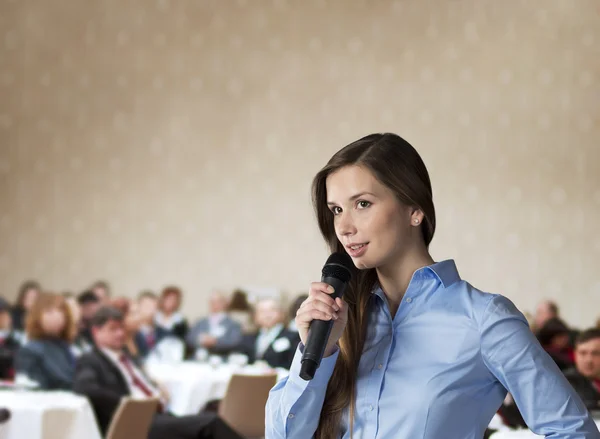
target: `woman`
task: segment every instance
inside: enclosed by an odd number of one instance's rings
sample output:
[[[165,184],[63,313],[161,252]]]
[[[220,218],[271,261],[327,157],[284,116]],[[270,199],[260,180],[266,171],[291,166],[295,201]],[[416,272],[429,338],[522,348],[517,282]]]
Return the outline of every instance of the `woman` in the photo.
[[[12,311],[12,317],[13,329],[16,331],[24,331],[26,317],[28,312],[32,307],[40,293],[41,288],[38,282],[34,281],[26,281],[20,286],[16,304]]]
[[[29,341],[17,352],[15,364],[16,373],[26,375],[29,379],[38,383],[41,389],[48,390],[70,390],[73,382],[75,363],[75,358],[70,347],[76,333],[76,327],[64,298],[57,294],[45,293],[40,295],[28,314],[26,322],[26,333]]]
[[[507,298],[479,291],[461,279],[452,260],[435,263],[428,250],[436,225],[431,185],[426,167],[412,146],[395,134],[374,134],[361,139],[339,150],[313,180],[313,199],[321,232],[332,251],[347,251],[358,269],[347,287],[343,300],[330,298],[331,287],[318,281],[311,285],[309,296],[297,313],[296,321],[302,341],[288,376],[273,387],[267,404],[266,438],[378,438],[469,439],[480,438],[509,389],[529,426],[536,433],[557,438],[600,438],[597,428],[580,400],[554,363],[538,343],[522,315]],[[312,319],[333,320],[334,324],[321,364],[313,380],[304,382],[299,376],[301,351]]]
[[[227,308],[227,313],[231,319],[232,319],[240,325],[244,334],[251,334],[256,331],[256,327],[254,323],[253,309],[248,300],[247,293],[240,289],[233,290],[233,292]]]
[[[164,335],[172,335],[184,341],[188,331],[188,322],[180,311],[182,299],[182,293],[180,289],[176,287],[171,286],[165,288],[162,292],[159,300],[158,311],[155,316],[155,324],[157,329]]]

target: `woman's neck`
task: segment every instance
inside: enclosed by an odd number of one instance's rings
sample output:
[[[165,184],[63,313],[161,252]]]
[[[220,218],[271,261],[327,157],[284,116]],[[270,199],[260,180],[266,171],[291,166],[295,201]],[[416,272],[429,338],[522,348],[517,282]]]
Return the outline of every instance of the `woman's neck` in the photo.
[[[394,316],[404,296],[415,271],[426,266],[432,265],[434,261],[425,248],[411,252],[405,254],[397,260],[385,266],[377,268],[377,272],[379,283],[387,298],[392,316]]]

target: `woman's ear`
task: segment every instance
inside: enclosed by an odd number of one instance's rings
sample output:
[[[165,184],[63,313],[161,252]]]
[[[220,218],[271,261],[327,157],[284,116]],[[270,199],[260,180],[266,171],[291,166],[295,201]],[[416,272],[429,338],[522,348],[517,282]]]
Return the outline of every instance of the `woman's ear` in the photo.
[[[410,216],[411,225],[414,226],[420,226],[423,221],[424,217],[424,214],[422,210],[418,208],[412,208],[411,217]]]

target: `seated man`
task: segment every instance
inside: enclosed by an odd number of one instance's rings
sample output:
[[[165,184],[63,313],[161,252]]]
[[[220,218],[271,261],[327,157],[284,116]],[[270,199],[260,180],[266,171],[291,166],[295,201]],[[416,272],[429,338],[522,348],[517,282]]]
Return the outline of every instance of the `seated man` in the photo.
[[[124,316],[117,308],[103,307],[97,311],[90,323],[95,344],[95,348],[78,359],[73,387],[74,391],[88,397],[93,407],[101,431],[105,434],[122,397],[130,395],[137,398],[157,397],[166,396],[157,387],[135,364],[124,351],[125,336]],[[214,438],[237,439],[241,437],[214,414],[201,414],[193,416],[178,417],[165,413],[156,413],[150,429],[148,439],[171,439]]]
[[[271,367],[289,369],[300,340],[297,332],[292,332],[284,327],[285,315],[284,311],[279,302],[273,299],[263,299],[257,304],[255,312],[255,323],[259,330],[257,334],[245,336],[240,350],[248,356],[251,363],[257,360],[263,360],[268,363]]]
[[[588,410],[593,411],[600,410],[600,329],[595,328],[586,330],[580,334],[576,341],[575,354],[575,368],[566,371],[565,375],[573,387],[582,399]]]
[[[207,354],[226,355],[233,351],[240,343],[242,336],[242,326],[226,314],[226,311],[229,303],[227,297],[221,293],[217,292],[210,297],[210,315],[198,321],[189,331],[186,337],[186,342],[192,352],[206,352]]]

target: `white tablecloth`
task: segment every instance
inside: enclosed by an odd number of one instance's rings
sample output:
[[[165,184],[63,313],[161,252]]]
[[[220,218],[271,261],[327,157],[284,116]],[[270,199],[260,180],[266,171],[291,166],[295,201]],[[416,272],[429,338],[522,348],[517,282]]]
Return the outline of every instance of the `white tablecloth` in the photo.
[[[544,436],[537,435],[529,430],[518,430],[514,431],[499,431],[491,435],[489,439],[537,439]],[[595,419],[596,424],[600,430],[600,419]]]
[[[182,362],[180,363],[147,363],[145,368],[149,376],[166,387],[170,395],[168,408],[173,414],[180,415],[196,414],[211,400],[223,398],[232,375],[236,373],[249,374],[265,373],[264,368],[249,366],[242,367],[225,364],[214,366],[205,363],[191,362]],[[284,371],[278,371],[279,380],[288,374]]]
[[[6,423],[0,424],[0,439],[102,439],[91,406],[86,398],[67,392],[50,392],[15,390],[0,390],[0,407],[10,409],[11,417]]]

